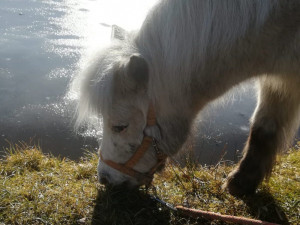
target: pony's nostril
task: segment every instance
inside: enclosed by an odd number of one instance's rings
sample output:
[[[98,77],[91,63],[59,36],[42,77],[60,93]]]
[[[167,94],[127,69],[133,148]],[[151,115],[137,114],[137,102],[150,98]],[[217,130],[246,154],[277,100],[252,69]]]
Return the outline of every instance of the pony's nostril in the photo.
[[[107,178],[103,177],[102,176],[99,180],[100,183],[105,185],[109,183],[108,182]]]
[[[108,174],[101,172],[103,173],[100,173],[98,174],[99,178],[99,182],[102,184],[106,185],[109,184]]]

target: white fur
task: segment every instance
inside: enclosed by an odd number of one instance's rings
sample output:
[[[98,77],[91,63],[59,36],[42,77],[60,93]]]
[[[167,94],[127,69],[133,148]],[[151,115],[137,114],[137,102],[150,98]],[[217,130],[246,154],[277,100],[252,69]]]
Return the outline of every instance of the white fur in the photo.
[[[300,83],[300,14],[300,2],[296,0],[287,1],[283,0],[187,0],[162,0],[150,11],[143,25],[139,31],[128,36],[126,40],[114,44],[94,57],[89,67],[80,76],[81,87],[78,116],[79,123],[91,114],[103,115],[104,127],[104,135],[101,149],[103,157],[121,163],[126,161],[134,152],[128,145],[138,146],[142,139],[146,124],[146,115],[150,102],[154,103],[161,137],[159,146],[166,154],[173,155],[178,151],[186,139],[196,115],[207,103],[215,99],[237,84],[254,77],[261,76],[260,80],[261,88],[259,101],[252,123],[261,123],[267,130],[278,129],[269,122],[264,121],[259,122],[261,118],[272,117],[272,121],[277,121],[284,126],[284,135],[280,134],[281,144],[292,137],[299,123]],[[127,74],[130,56],[136,54],[140,55],[147,63],[149,70],[149,78],[145,87],[136,82]],[[100,162],[98,168],[99,176],[108,176],[109,181],[116,184],[127,180],[136,185],[136,180],[124,175]],[[146,173],[156,161],[152,148],[146,155],[134,169]],[[111,127],[123,123],[129,124],[128,130],[121,134],[113,134]]]

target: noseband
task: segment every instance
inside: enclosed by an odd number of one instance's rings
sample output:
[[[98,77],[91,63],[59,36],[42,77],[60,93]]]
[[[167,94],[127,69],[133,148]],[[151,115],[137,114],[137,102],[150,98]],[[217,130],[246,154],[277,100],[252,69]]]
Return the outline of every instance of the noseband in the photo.
[[[151,184],[154,174],[159,167],[165,163],[167,155],[160,151],[157,146],[157,141],[152,137],[148,136],[144,134],[144,136],[141,144],[138,148],[134,154],[127,162],[123,163],[117,163],[111,160],[104,160],[100,151],[100,159],[110,167],[134,178],[140,183],[147,185]],[[156,155],[157,159],[157,163],[151,168],[149,172],[145,173],[142,173],[135,170],[133,168],[144,155],[151,145],[151,143]],[[152,104],[149,105],[147,120],[147,126],[153,126],[157,124],[156,119],[154,108]]]

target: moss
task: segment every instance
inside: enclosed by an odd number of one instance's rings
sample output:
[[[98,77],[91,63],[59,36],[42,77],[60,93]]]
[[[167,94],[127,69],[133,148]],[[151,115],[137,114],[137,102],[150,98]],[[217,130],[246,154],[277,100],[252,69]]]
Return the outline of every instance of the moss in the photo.
[[[176,205],[180,205],[227,214],[261,219],[282,224],[297,224],[300,220],[299,216],[300,194],[299,184],[300,180],[300,153],[299,144],[290,150],[289,154],[282,156],[276,165],[273,174],[270,179],[261,185],[256,195],[248,198],[240,199],[235,198],[222,190],[222,185],[232,167],[220,163],[214,167],[204,167],[188,164],[186,168],[182,168],[169,164],[163,172],[155,176],[154,187],[147,190],[143,187],[138,190],[127,190],[123,187],[113,188],[107,188],[97,183],[96,170],[98,158],[95,153],[87,153],[78,163],[68,159],[62,159],[43,154],[39,148],[33,148],[23,145],[10,150],[0,163],[0,223],[9,224],[136,224],[225,224],[217,221],[212,222],[201,219],[197,220],[183,217],[165,207],[152,199],[150,195],[155,195],[167,202]]]

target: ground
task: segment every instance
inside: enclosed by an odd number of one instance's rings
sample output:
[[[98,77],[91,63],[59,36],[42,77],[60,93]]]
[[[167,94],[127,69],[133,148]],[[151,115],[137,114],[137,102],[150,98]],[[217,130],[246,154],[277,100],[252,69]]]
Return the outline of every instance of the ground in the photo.
[[[182,216],[154,200],[150,196],[157,196],[168,203],[226,214],[258,219],[281,224],[298,224],[300,220],[300,191],[299,187],[300,181],[300,141],[297,146],[289,150],[288,154],[281,156],[278,161],[270,179],[262,184],[255,195],[247,198],[238,199],[221,190],[222,185],[232,166],[221,161],[217,166],[205,167],[187,163],[186,168],[181,168],[170,162],[163,172],[156,175],[152,187],[146,190],[143,186],[138,190],[127,190],[122,187],[116,188],[104,187],[97,182],[96,169],[98,158],[96,153],[88,153],[78,162],[45,154],[37,147],[31,147],[24,144],[20,144],[10,148],[5,156],[0,162],[0,224],[114,224],[118,225],[137,224],[143,225],[166,224],[174,225],[189,224],[227,224],[219,221],[209,221],[201,218],[197,220]]]

